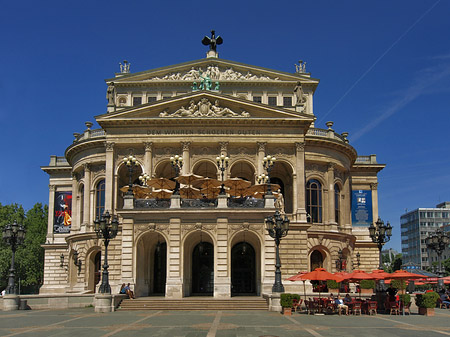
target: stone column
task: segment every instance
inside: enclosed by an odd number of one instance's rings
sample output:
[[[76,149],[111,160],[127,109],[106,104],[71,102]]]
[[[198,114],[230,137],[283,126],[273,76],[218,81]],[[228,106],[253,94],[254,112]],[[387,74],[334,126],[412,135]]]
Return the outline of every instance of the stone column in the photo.
[[[133,229],[134,227],[134,220],[131,218],[124,218],[122,221],[122,254],[121,271],[122,283],[130,283],[134,284],[133,263],[133,257],[134,235]]]
[[[86,231],[89,226],[91,220],[90,216],[91,216],[90,204],[91,194],[91,173],[89,164],[85,164],[83,165],[84,173],[84,198],[83,202],[84,212],[83,224],[85,225]]]
[[[49,197],[48,218],[47,239],[52,239],[53,241],[53,236],[54,216],[54,207],[55,197],[56,185],[49,185]]]
[[[350,181],[349,174],[345,172],[344,185],[342,193],[344,197],[344,198],[341,204],[341,214],[344,216],[341,216],[342,222],[343,220],[343,225],[347,232],[350,233],[352,228],[351,221],[351,216],[352,212],[351,207],[351,196]]]
[[[373,218],[373,222],[377,221],[378,217],[378,193],[377,189],[378,183],[371,183],[370,186],[372,193],[372,204]]]
[[[78,201],[79,201],[78,197],[78,193],[77,174],[74,172],[72,172],[72,211],[71,218],[72,216],[71,232],[74,231],[78,231],[80,228],[80,224]]]
[[[217,218],[217,246],[215,249],[215,255],[216,257],[215,262],[214,285],[214,298],[231,298],[231,277],[230,272],[231,263],[228,263],[228,218]]]
[[[266,144],[268,143],[264,142],[257,142],[258,147],[257,166],[257,176],[261,175],[261,174],[266,172],[264,172],[263,163],[263,159],[265,155]]]
[[[105,142],[106,152],[105,175],[105,211],[109,210],[108,211],[112,214],[114,214],[114,210],[112,206],[114,203],[114,189],[113,191],[114,183],[114,148],[115,142]]]
[[[327,219],[328,217],[328,223],[332,224],[336,224],[335,214],[335,210],[334,181],[334,172],[335,164],[329,162],[327,172],[328,195],[328,200],[327,204],[328,210],[328,214]]]
[[[182,148],[183,152],[182,154],[183,162],[183,166],[181,172],[182,175],[185,175],[192,172],[190,162],[190,142],[182,142]]]
[[[181,272],[183,268],[181,265],[181,253],[184,249],[181,249],[181,222],[180,218],[170,218],[169,231],[169,239],[167,263],[168,263],[167,269],[166,296],[168,298],[182,298],[184,290],[183,287],[182,274]]]
[[[152,164],[153,150],[153,142],[144,142],[144,151],[145,149],[144,158],[144,173],[147,173],[150,177],[151,179],[153,176],[153,168]]]
[[[305,180],[305,145],[304,141],[295,143],[296,149],[296,176],[297,198],[297,202],[294,206],[294,210],[297,215],[297,219],[303,222],[307,222],[306,215],[306,194],[305,187],[306,189]]]

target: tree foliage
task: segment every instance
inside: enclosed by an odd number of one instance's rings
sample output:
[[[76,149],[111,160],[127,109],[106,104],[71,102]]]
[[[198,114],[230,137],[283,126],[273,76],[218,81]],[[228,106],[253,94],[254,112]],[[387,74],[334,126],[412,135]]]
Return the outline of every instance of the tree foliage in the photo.
[[[385,271],[391,273],[397,270],[400,270],[402,265],[402,254],[400,253],[396,255],[392,261],[391,262],[388,254],[383,254],[382,256],[383,266]]]
[[[22,206],[17,204],[7,205],[0,204],[0,231],[8,224],[12,224],[16,220],[18,224],[24,225],[26,232],[24,244],[18,247],[16,253],[15,265],[16,273],[16,283],[18,286],[20,281],[21,292],[37,292],[43,281],[44,255],[44,249],[40,246],[45,242],[47,227],[48,206],[40,203],[36,203],[33,208],[25,212]],[[4,289],[7,285],[11,260],[11,247],[6,245],[2,240],[0,244],[0,289]]]

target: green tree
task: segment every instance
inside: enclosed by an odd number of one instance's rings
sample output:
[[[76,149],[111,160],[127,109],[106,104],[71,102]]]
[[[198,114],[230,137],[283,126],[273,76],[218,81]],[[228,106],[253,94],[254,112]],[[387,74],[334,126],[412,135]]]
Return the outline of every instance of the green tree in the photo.
[[[397,270],[399,270],[401,269],[402,261],[402,254],[400,253],[396,255],[392,261],[390,261],[388,254],[384,254],[383,253],[382,258],[384,269],[385,271],[391,273]]]
[[[48,207],[38,203],[25,214],[23,207],[16,204],[4,206],[0,204],[0,228],[2,231],[6,224],[11,223],[15,220],[20,224],[24,225],[26,232],[24,245],[18,247],[16,253],[16,283],[20,280],[21,292],[37,292],[43,281],[44,253],[44,249],[40,246],[45,242],[46,234]],[[11,248],[5,244],[2,239],[0,246],[0,289],[4,289],[7,285],[10,265],[11,261]]]

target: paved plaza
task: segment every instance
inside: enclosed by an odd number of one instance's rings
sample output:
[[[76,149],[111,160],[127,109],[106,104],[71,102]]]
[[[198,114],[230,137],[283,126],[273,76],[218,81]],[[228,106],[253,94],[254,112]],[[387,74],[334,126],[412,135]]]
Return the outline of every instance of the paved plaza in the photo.
[[[436,309],[435,317],[427,317],[414,314],[405,317],[385,315],[369,316],[308,315],[297,313],[292,316],[284,316],[279,313],[260,311],[172,311],[120,311],[112,313],[95,313],[93,308],[54,310],[37,310],[6,312],[0,312],[0,336],[158,336],[168,336],[172,337],[183,336],[195,337],[200,336],[212,337],[239,336],[246,337],[255,336],[270,337],[274,336],[285,337],[295,336],[322,337],[344,336],[348,337],[397,336],[429,337],[450,335],[450,310]]]

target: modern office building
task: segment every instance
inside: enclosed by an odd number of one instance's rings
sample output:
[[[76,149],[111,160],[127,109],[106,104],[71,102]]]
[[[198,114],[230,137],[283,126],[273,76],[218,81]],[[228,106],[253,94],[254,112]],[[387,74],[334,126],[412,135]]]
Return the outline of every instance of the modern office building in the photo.
[[[434,232],[439,228],[443,228],[448,231],[450,223],[450,202],[444,202],[439,204],[434,208],[419,208],[405,213],[400,217],[401,224],[402,258],[404,264],[410,262],[421,267],[423,269],[430,266],[432,262],[438,261],[436,253],[427,249],[426,239],[429,234]],[[447,248],[442,255],[442,260],[450,257],[449,249]]]
[[[377,163],[375,155],[360,156],[350,144],[344,125],[337,127],[343,131],[338,133],[328,121],[325,129],[315,125],[313,99],[319,82],[299,63],[291,73],[220,59],[214,45],[203,59],[136,73],[130,72],[130,63],[124,63],[114,77],[107,80],[107,106],[94,117],[100,128],[92,129],[93,123],[87,121],[85,130],[75,134],[63,156],[51,156],[49,165],[41,168],[49,174],[49,213],[47,241],[45,245],[45,275],[41,293],[97,292],[105,246],[96,234],[93,222],[108,210],[120,223],[118,235],[108,244],[109,279],[113,292],[117,292],[122,283],[131,283],[137,296],[162,295],[171,298],[199,295],[226,297],[237,295],[260,295],[271,292],[274,279],[276,252],[274,240],[265,229],[266,219],[278,211],[286,215],[290,222],[288,235],[282,239],[280,249],[283,278],[317,267],[335,271],[340,250],[348,271],[353,267],[356,254],[360,253],[360,269],[370,270],[378,267],[378,248],[369,238],[368,227],[378,216],[377,174],[385,165]],[[135,156],[137,165],[131,172],[122,158]],[[131,196],[126,194],[130,180],[134,184]],[[223,180],[226,187],[225,194],[218,194]],[[179,175],[179,189],[172,182]],[[271,164],[269,156],[277,158]]]

